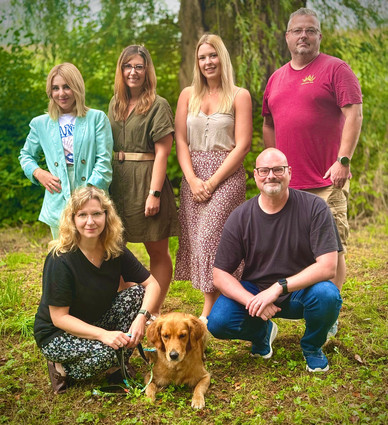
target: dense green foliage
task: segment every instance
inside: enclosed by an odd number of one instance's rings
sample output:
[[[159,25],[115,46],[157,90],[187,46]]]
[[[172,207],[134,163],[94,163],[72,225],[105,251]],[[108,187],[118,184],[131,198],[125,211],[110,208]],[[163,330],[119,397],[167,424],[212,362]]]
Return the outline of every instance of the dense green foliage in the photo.
[[[17,158],[29,131],[28,125],[32,118],[45,112],[48,102],[45,90],[47,74],[54,65],[66,61],[74,63],[80,70],[84,78],[86,87],[86,105],[107,112],[109,101],[112,96],[116,63],[122,49],[129,44],[144,44],[151,53],[158,77],[158,93],[167,98],[172,106],[176,105],[179,89],[178,75],[180,59],[179,54],[179,33],[176,20],[161,2],[134,0],[130,2],[101,0],[101,11],[92,15],[88,1],[64,0],[14,0],[12,4],[12,14],[2,17],[2,28],[10,27],[0,35],[0,59],[2,66],[0,70],[1,91],[0,98],[0,224],[14,224],[21,221],[36,221],[44,193],[41,187],[33,186],[24,176]],[[172,156],[169,168],[172,176],[179,176],[179,166]]]
[[[101,0],[101,10],[92,12],[89,0],[11,0],[11,12],[0,18],[1,28],[7,29],[0,32],[0,78],[2,89],[0,95],[0,223],[4,225],[37,220],[44,189],[33,185],[24,177],[17,159],[29,130],[28,124],[32,118],[43,113],[47,106],[45,87],[47,73],[55,64],[67,61],[73,62],[81,71],[85,80],[88,106],[106,111],[112,94],[116,61],[123,47],[136,43],[143,44],[150,50],[157,72],[159,94],[167,98],[174,110],[179,93],[180,37],[177,19],[161,0]],[[379,17],[383,1],[370,2],[371,8],[361,7],[358,1],[340,1],[335,8],[317,0],[312,3],[324,17],[322,51],[340,57],[349,63],[360,79],[364,96],[364,123],[361,138],[354,157],[351,206],[351,216],[370,215],[374,208],[386,206],[388,195],[387,183],[388,165],[386,114],[388,106],[387,76],[387,26]],[[253,12],[268,2],[256,0],[227,2],[218,0],[218,8],[233,17],[236,21],[230,36],[240,39],[239,54],[232,58],[235,65],[237,82],[251,91],[255,106],[255,133],[252,150],[246,159],[248,198],[257,192],[251,174],[255,157],[262,148],[260,110],[262,91],[266,82],[268,72],[286,62],[288,58],[281,41],[293,0],[285,0],[276,3],[276,12],[270,7],[263,8],[261,14]],[[181,173],[174,151],[169,160],[169,176],[178,192]],[[223,26],[223,19],[217,19],[217,26]],[[344,29],[344,22],[353,29]]]

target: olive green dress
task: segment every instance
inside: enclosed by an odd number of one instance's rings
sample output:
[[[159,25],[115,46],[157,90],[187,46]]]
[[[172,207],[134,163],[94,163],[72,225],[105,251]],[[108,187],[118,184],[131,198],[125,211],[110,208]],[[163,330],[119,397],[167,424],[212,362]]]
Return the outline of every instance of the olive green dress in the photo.
[[[166,177],[161,193],[160,212],[153,217],[145,217],[144,213],[146,200],[149,194],[151,178],[154,161],[123,161],[113,160],[113,176],[110,191],[117,210],[123,222],[125,230],[125,237],[127,242],[144,242],[161,240],[172,236],[179,235],[179,226],[175,201],[171,183]],[[156,100],[146,115],[136,115],[133,110],[126,121],[115,121],[113,117],[113,110],[114,98],[110,102],[108,115],[112,128],[115,152],[150,153],[155,153],[155,143],[166,135],[174,132],[172,111],[167,101],[160,96],[156,96]]]

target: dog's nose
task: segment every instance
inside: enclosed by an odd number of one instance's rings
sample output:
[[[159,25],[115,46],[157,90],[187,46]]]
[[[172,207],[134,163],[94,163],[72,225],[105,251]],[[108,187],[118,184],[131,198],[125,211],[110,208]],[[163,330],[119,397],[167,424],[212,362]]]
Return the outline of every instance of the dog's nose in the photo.
[[[177,360],[179,356],[179,353],[177,352],[178,351],[172,350],[169,355],[172,361],[173,360]]]

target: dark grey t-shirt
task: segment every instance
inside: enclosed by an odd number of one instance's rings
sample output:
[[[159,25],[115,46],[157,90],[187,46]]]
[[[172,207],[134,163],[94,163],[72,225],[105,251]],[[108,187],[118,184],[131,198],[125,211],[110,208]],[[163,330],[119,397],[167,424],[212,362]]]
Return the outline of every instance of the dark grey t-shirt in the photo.
[[[242,280],[250,281],[258,286],[262,290],[266,289],[280,278],[286,278],[299,272],[315,262],[316,257],[330,252],[342,250],[334,220],[331,212],[325,201],[315,195],[289,188],[289,198],[282,210],[274,214],[267,214],[258,206],[258,196],[247,201],[233,211],[226,222],[216,256],[214,266],[231,274],[244,259],[245,264]],[[277,300],[280,302],[287,298],[282,296]]]
[[[46,344],[54,337],[64,332],[53,325],[49,311],[49,305],[61,307],[70,307],[69,313],[74,316],[90,324],[96,322],[110,308],[119,288],[120,276],[122,275],[125,281],[142,283],[151,275],[126,247],[123,254],[116,258],[103,262],[100,268],[93,265],[84,255],[81,250],[66,253],[59,256],[54,256],[50,253],[46,259],[43,272],[43,294],[35,317],[34,334],[37,345],[41,347]]]

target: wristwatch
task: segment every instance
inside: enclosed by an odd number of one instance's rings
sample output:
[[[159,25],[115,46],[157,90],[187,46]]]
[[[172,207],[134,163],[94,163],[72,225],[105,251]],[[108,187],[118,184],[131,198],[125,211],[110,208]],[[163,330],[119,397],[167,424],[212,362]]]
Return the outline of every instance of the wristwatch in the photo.
[[[161,192],[160,191],[152,190],[153,189],[149,190],[149,194],[154,196],[158,198],[161,196]]]
[[[282,294],[285,295],[283,294],[288,294],[287,279],[283,278],[282,278],[278,280],[279,285],[282,287]]]
[[[346,156],[340,156],[342,157],[338,157],[337,160],[341,165],[348,166],[350,163],[350,158]]]
[[[151,313],[148,311],[144,309],[140,309],[138,313],[138,315],[142,315],[141,314],[145,316],[148,321],[151,317]]]

